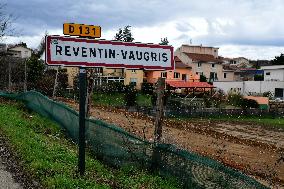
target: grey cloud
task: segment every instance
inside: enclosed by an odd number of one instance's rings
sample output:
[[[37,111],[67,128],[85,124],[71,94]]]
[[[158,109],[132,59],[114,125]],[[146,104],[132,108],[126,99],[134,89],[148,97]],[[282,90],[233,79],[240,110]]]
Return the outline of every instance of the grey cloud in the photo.
[[[193,42],[198,44],[201,43],[211,45],[236,44],[245,45],[269,45],[280,46],[284,45],[284,25],[282,25],[284,5],[284,1],[278,0],[264,1],[266,0],[221,0],[217,1],[205,0],[178,0],[174,1],[166,0],[151,0],[147,1],[131,0],[86,0],[82,1],[78,0],[61,1],[49,0],[6,0],[8,12],[12,13],[18,18],[15,22],[15,27],[22,35],[31,36],[37,35],[47,30],[61,29],[64,22],[72,22],[102,25],[102,31],[112,29],[117,29],[129,24],[134,27],[153,26],[157,24],[164,23],[171,21],[176,21],[176,29],[183,34],[175,38],[176,40],[187,42],[193,37],[188,35],[188,31],[198,31],[198,28],[186,21],[177,21],[180,19],[184,20],[196,17],[205,19],[208,24],[208,34],[193,38]],[[218,18],[231,20],[234,24],[222,24],[217,21]],[[222,31],[225,35],[220,34]]]

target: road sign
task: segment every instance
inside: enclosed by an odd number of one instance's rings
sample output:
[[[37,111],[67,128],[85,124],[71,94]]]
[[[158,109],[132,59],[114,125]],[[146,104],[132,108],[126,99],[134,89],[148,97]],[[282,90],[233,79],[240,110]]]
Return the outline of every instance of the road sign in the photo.
[[[101,37],[101,28],[100,26],[88,25],[82,24],[64,23],[63,26],[63,33],[66,35],[75,36],[88,37],[97,38]]]
[[[165,69],[170,70],[174,69],[173,48],[172,46],[157,45],[151,44],[133,43],[114,41],[101,40],[77,38],[57,36],[46,36],[46,63],[49,65],[80,66],[91,67],[106,67],[119,68],[142,69],[163,70]]]

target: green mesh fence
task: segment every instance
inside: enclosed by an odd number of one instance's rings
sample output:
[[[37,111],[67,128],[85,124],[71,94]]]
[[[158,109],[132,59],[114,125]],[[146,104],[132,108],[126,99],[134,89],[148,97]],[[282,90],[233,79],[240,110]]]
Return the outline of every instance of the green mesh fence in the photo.
[[[175,177],[183,183],[183,188],[218,188],[222,189],[225,188],[232,189],[236,188],[251,189],[258,189],[267,188],[250,177],[238,171],[228,167],[214,160],[183,150],[178,149],[174,146],[169,144],[155,144],[141,139],[128,133],[120,128],[98,120],[88,119],[86,125],[87,125],[86,132],[87,144],[92,148],[95,155],[109,165],[118,167],[129,166],[135,166],[145,168],[150,170],[154,168],[161,175],[167,177]],[[14,94],[0,93],[0,96],[13,99],[24,101],[27,107],[35,111],[56,121],[70,136],[76,142],[78,141],[79,125],[78,113],[74,110],[61,103],[53,101],[39,93],[34,91],[24,93]],[[158,159],[153,159],[153,154],[159,154]]]

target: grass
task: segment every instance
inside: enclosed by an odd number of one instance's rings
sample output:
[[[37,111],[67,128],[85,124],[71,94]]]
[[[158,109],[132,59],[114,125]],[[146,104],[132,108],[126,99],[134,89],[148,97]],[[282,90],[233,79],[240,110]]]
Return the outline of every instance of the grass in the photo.
[[[93,98],[93,102],[95,105],[114,106],[124,106],[125,104],[124,97],[124,93],[114,93],[110,94],[104,93],[105,94],[99,93],[94,93]],[[152,106],[151,101],[151,95],[146,95],[139,93],[138,92],[137,98],[137,102],[138,106],[145,106],[150,107]]]
[[[97,105],[112,106],[124,106],[124,94],[120,93],[114,93],[110,94],[104,93],[94,93],[93,96],[93,104]]]
[[[190,120],[194,121],[198,121],[206,119],[207,120],[222,121],[227,122],[229,121],[246,123],[254,123],[258,125],[262,125],[271,127],[275,127],[284,129],[284,118],[280,117],[264,116],[263,117],[251,115],[251,116],[229,116],[222,115],[218,116],[209,116],[201,118],[202,117],[197,118],[185,117],[180,117],[178,116],[170,119],[188,120],[189,122]]]
[[[38,179],[44,188],[170,188],[177,188],[179,184],[174,180],[167,180],[143,170],[139,170],[132,167],[117,169],[110,168],[94,158],[88,153],[86,157],[86,173],[84,177],[77,176],[77,146],[64,136],[57,124],[35,113],[29,113],[18,104],[12,103],[6,104],[0,103],[0,130],[8,137],[9,141],[13,148],[19,156],[26,172]]]
[[[210,118],[214,120],[227,121],[233,121],[250,122],[255,123],[259,125],[259,124],[269,126],[283,128],[284,130],[284,118],[280,117],[275,117],[275,118],[268,116],[263,117],[251,116],[240,116],[238,117],[228,117],[212,118]]]

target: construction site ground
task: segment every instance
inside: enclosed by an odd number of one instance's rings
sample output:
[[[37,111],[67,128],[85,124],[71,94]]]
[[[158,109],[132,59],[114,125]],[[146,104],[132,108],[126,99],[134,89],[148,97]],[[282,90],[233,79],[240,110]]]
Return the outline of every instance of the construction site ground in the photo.
[[[279,127],[267,126],[250,122],[214,121],[205,118],[203,119],[189,119],[185,121],[174,119],[164,119],[163,128],[163,142],[173,144],[180,148],[188,150],[214,159],[221,162],[226,165],[241,171],[251,176],[266,185],[272,188],[284,188],[284,129]],[[153,142],[154,126],[154,118],[144,115],[136,113],[130,113],[123,109],[112,108],[108,107],[96,107],[90,108],[90,116],[96,119],[99,119],[118,126],[135,135]],[[78,104],[74,102],[64,100],[65,103],[78,110]]]

